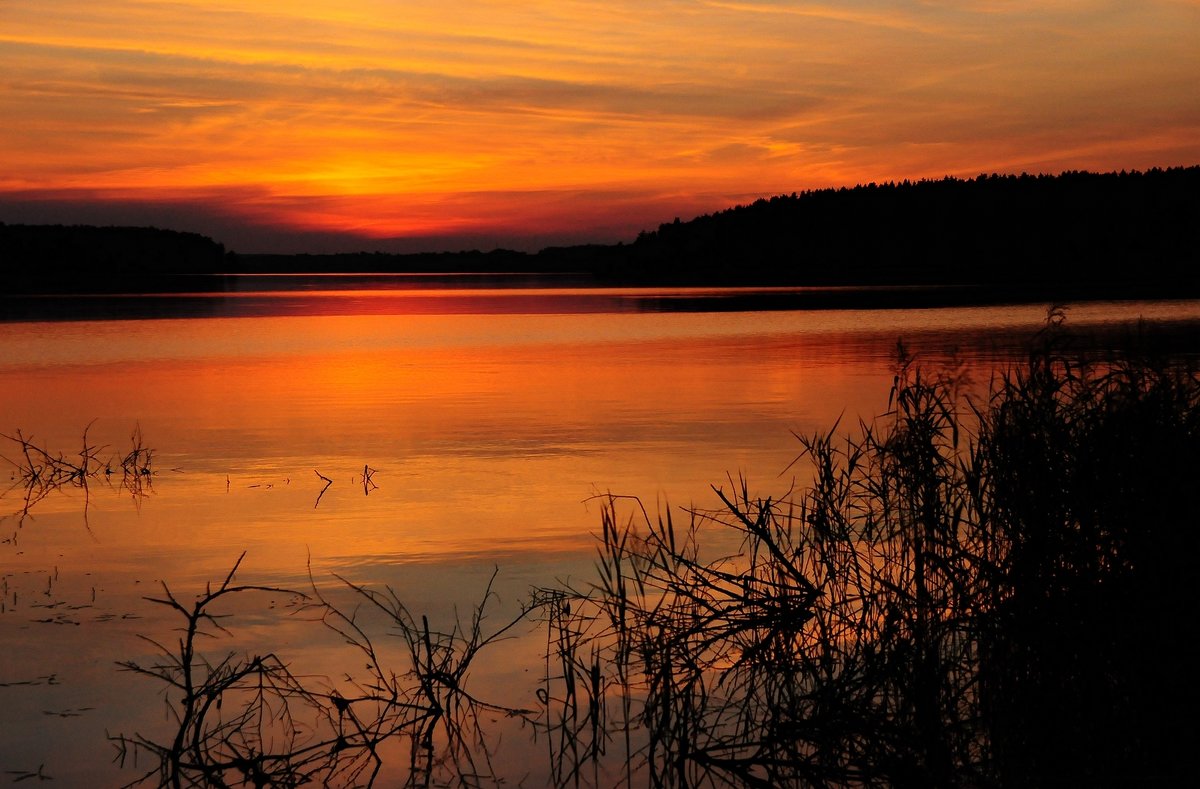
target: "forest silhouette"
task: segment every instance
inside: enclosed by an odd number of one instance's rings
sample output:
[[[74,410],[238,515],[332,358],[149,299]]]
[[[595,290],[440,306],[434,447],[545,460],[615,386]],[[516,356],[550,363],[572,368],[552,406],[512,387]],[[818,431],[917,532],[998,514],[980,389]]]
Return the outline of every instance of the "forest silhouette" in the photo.
[[[632,254],[609,270],[666,279],[687,279],[699,273],[707,280],[727,282],[743,278],[778,284],[819,285],[1029,285],[1083,288],[1090,286],[1194,286],[1200,226],[1200,167],[1105,175],[1071,172],[1056,176],[982,176],[978,178],[877,184],[776,197],[693,220],[663,225],[638,237]]]
[[[852,286],[927,286],[968,290],[945,295],[951,301],[1195,295],[1200,284],[1195,273],[1200,259],[1200,166],[1103,174],[1070,171],[1057,175],[1000,175],[864,185],[781,195],[642,232],[630,243],[548,247],[534,254],[505,250],[402,254],[366,253],[315,255],[238,254],[201,235],[148,228],[0,225],[0,253],[9,293],[138,292],[221,289],[220,273],[556,272],[586,274],[600,284]]]

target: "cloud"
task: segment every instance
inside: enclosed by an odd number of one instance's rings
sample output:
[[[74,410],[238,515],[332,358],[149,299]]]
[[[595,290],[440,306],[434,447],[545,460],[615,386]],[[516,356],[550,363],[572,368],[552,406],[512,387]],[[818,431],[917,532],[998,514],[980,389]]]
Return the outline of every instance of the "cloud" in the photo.
[[[375,235],[503,232],[503,227],[625,232],[631,210],[682,215],[720,196],[766,194],[840,183],[1040,165],[1103,169],[1200,161],[1200,97],[1193,84],[1200,67],[1200,6],[1179,2],[899,2],[769,2],[765,0],[617,2],[449,0],[433,5],[354,0],[333,4],[320,0],[112,2],[10,0],[0,6],[0,115],[11,121],[0,126],[0,193],[88,195],[138,206],[184,198],[206,217],[203,200],[232,201],[238,221]],[[590,224],[536,198],[546,194],[598,218]]]

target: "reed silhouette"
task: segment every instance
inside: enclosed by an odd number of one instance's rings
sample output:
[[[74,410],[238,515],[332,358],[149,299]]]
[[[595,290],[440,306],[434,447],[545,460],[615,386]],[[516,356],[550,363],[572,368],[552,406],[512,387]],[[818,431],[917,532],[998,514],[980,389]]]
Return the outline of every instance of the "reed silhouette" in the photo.
[[[234,576],[241,562],[240,557],[223,581],[215,589],[210,586],[189,606],[181,602],[164,582],[161,597],[145,599],[171,609],[183,619],[182,634],[173,646],[143,636],[161,655],[156,662],[124,661],[118,665],[124,670],[150,677],[165,685],[166,700],[176,725],[169,739],[159,740],[143,735],[112,737],[120,764],[139,765],[138,755],[149,755],[153,766],[129,787],[153,780],[160,786],[294,786],[317,777],[341,777],[349,782],[367,767],[359,761],[334,758],[331,753],[337,736],[318,731],[333,739],[310,741],[306,727],[296,721],[322,720],[327,711],[318,697],[314,696],[274,653],[239,656],[231,652],[213,661],[200,648],[200,642],[226,631],[213,608],[233,596],[256,592],[291,595],[298,593],[275,587],[234,584]],[[311,714],[301,718],[299,707]]]
[[[75,456],[51,450],[18,430],[11,435],[1,434],[16,450],[16,460],[0,455],[10,465],[10,486],[0,493],[0,497],[18,491],[22,502],[14,514],[19,528],[24,524],[37,504],[56,492],[72,489],[82,490],[84,498],[84,518],[86,523],[93,485],[98,484],[129,496],[136,506],[153,491],[153,480],[157,473],[153,462],[154,450],[146,446],[139,425],[130,433],[130,449],[123,454],[111,454],[103,461],[100,456],[108,447],[94,445],[88,437],[91,426],[90,422],[82,432],[81,448]]]
[[[219,585],[210,585],[188,606],[164,584],[161,597],[146,597],[149,602],[172,609],[183,621],[182,634],[174,644],[144,637],[159,652],[156,661],[122,661],[119,668],[151,678],[160,686],[173,721],[164,734],[118,734],[111,737],[121,766],[149,765],[127,787],[296,786],[309,783],[328,786],[373,786],[383,765],[382,746],[396,739],[409,743],[405,786],[466,785],[500,781],[490,762],[490,744],[481,714],[527,717],[534,712],[489,703],[470,692],[467,672],[479,654],[529,616],[525,608],[492,632],[485,631],[485,611],[493,596],[490,582],[469,622],[456,621],[447,632],[431,628],[427,616],[413,614],[391,590],[378,591],[341,580],[367,608],[346,611],[331,603],[314,581],[310,592],[235,582],[244,553]],[[368,673],[336,682],[298,676],[275,651],[214,653],[202,647],[228,632],[232,599],[262,593],[288,598],[289,608],[308,612],[345,641],[358,664],[365,657]],[[377,613],[406,646],[406,665],[397,667],[378,649],[365,624],[367,612]]]
[[[1073,352],[1056,311],[1023,365],[998,377],[986,402],[970,402],[955,375],[930,375],[907,359],[898,366],[889,414],[845,437],[833,431],[800,438],[815,481],[808,490],[777,500],[752,496],[744,479],[717,493],[720,509],[692,512],[685,528],[636,506],[624,517],[617,497],[605,507],[597,584],[552,598],[573,616],[550,621],[576,676],[559,680],[560,729],[578,720],[576,684],[610,690],[612,711],[586,715],[608,721],[608,733],[574,725],[570,755],[592,756],[617,731],[640,775],[653,786],[999,786],[1176,784],[1193,772],[1188,743],[1196,734],[1193,664],[1186,646],[1197,634],[1191,571],[1199,547],[1190,482],[1200,471],[1200,382],[1194,370],[1145,355],[1090,361]],[[703,560],[703,537],[714,527],[738,531],[743,547],[734,556]]]

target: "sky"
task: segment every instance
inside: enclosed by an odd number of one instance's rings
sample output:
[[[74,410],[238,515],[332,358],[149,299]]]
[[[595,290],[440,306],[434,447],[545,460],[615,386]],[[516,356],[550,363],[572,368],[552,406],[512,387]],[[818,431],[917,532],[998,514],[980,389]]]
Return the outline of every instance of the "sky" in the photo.
[[[862,183],[998,173],[1132,170],[1200,163],[1200,0],[784,0],[441,1],[364,0],[0,0],[0,222],[148,225],[204,233],[240,252],[429,251],[632,241],[639,231],[777,194]]]

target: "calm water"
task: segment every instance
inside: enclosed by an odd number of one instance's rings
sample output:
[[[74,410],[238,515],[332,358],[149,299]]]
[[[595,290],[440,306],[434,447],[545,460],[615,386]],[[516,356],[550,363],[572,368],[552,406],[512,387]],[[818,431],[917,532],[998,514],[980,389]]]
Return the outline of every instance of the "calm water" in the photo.
[[[677,297],[712,305],[747,293],[549,288],[509,290],[493,282],[435,280],[397,291],[394,282],[282,280],[239,283],[239,293],[210,297],[108,300],[85,314],[181,315],[187,317],[0,323],[0,432],[27,436],[54,454],[77,455],[85,434],[103,459],[128,453],[135,428],[153,452],[154,474],[141,497],[97,479],[88,494],[69,486],[33,505],[25,516],[17,443],[0,438],[5,493],[0,502],[0,773],[16,778],[42,767],[58,786],[117,786],[138,774],[114,765],[105,733],[158,733],[169,724],[159,686],[117,669],[116,660],[150,660],[154,651],[139,635],[172,643],[175,622],[141,598],[168,584],[184,600],[225,575],[244,550],[241,581],[305,589],[312,580],[337,597],[341,577],[378,588],[390,584],[411,608],[443,626],[478,600],[492,571],[499,567],[497,616],[514,609],[530,586],[587,577],[599,518],[594,495],[609,492],[640,497],[649,507],[713,506],[712,486],[744,474],[761,495],[784,493],[804,470],[787,468],[799,449],[794,436],[884,411],[896,340],[901,337],[930,364],[942,364],[955,352],[983,382],[996,363],[1011,359],[1045,316],[1042,306],[883,311],[675,311],[668,304]],[[335,678],[353,670],[360,658],[285,600],[259,598],[230,622],[231,635],[212,645],[215,656],[234,649],[274,650],[304,673]],[[544,635],[507,642],[471,677],[482,695],[503,704],[533,706]],[[1071,326],[1126,327],[1140,318],[1171,327],[1200,350],[1200,301],[1081,304],[1068,311]]]

